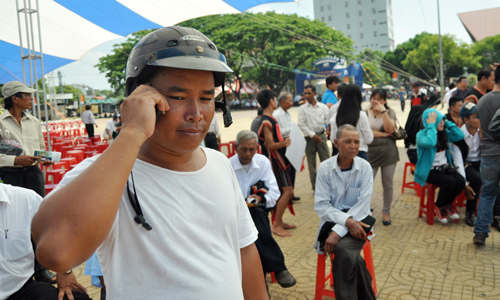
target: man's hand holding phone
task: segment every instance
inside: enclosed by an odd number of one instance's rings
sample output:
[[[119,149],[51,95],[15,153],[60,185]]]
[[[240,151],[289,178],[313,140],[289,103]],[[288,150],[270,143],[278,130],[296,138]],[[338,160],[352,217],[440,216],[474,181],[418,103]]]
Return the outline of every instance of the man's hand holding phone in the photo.
[[[148,84],[144,84],[136,88],[124,101],[120,108],[122,124],[121,133],[131,130],[143,135],[143,142],[149,138],[154,133],[156,121],[156,112],[155,107],[164,114],[169,108],[166,98],[155,88]]]

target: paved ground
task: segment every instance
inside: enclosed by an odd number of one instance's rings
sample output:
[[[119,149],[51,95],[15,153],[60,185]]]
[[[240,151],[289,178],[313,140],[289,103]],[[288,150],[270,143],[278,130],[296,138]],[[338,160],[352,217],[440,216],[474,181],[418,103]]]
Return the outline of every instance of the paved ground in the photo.
[[[374,228],[375,236],[372,242],[373,257],[379,294],[378,299],[500,299],[500,275],[496,275],[500,266],[500,234],[496,231],[491,234],[485,247],[477,247],[472,243],[473,229],[464,223],[464,208],[460,210],[460,223],[443,225],[438,222],[432,226],[427,225],[423,218],[418,218],[419,199],[413,190],[406,190],[406,194],[401,194],[404,163],[407,159],[404,149],[400,146],[400,158],[394,178],[394,197],[391,213],[393,221],[392,225],[386,227],[381,224],[382,190],[379,174],[374,182],[374,191],[372,200],[373,214],[377,221]],[[272,299],[314,299],[317,255],[312,247],[317,232],[319,219],[313,207],[314,200],[307,169],[297,175],[296,194],[302,199],[294,204],[296,216],[285,213],[285,220],[297,224],[297,229],[291,230],[292,236],[285,238],[275,237],[284,253],[289,270],[297,278],[297,286],[283,290],[278,284],[271,284],[269,275],[267,279]],[[223,129],[223,141],[233,140],[239,130],[249,128],[250,121],[256,115],[256,111],[242,111],[233,113],[235,124],[228,129]],[[83,267],[75,271],[80,281],[87,287],[92,298],[99,299],[99,290],[90,286],[89,276],[83,276]],[[399,102],[389,103],[396,111],[403,126],[406,121],[405,115],[400,113]],[[298,108],[292,108],[292,117],[296,122]],[[104,129],[105,120],[99,120],[99,131]],[[222,124],[222,116],[218,114],[219,124]]]

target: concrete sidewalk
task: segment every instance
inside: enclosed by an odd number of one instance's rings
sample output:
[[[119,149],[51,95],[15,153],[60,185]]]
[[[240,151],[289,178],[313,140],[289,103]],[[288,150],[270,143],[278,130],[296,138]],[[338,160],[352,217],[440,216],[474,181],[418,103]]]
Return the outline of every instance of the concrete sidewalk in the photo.
[[[398,141],[400,148],[400,161],[397,166],[394,178],[394,195],[391,213],[393,223],[389,226],[382,226],[382,185],[379,173],[375,179],[372,203],[374,217],[378,220],[373,228],[376,235],[372,241],[373,256],[379,299],[500,299],[500,274],[496,275],[500,266],[500,233],[495,230],[491,233],[484,247],[477,247],[472,243],[473,229],[464,223],[464,207],[459,210],[460,224],[451,223],[446,225],[437,222],[432,226],[427,225],[424,218],[418,218],[419,199],[414,190],[406,190],[405,194],[401,194],[404,164],[407,160],[405,149],[401,148],[402,144]],[[274,236],[284,253],[288,270],[297,278],[297,285],[283,290],[278,284],[272,284],[268,275],[267,279],[272,299],[314,299],[316,274],[317,255],[312,247],[318,229],[319,219],[314,209],[314,199],[307,169],[297,175],[295,194],[302,198],[294,204],[296,216],[285,213],[285,221],[299,225],[295,229],[290,231],[293,236],[285,238]],[[256,115],[256,111],[241,111],[233,114],[236,123],[227,129],[223,129],[223,142],[232,141],[240,130],[249,129],[251,121]],[[74,271],[80,282],[89,289],[89,294],[95,299],[99,299],[99,290],[90,286],[90,276],[83,276],[83,266]],[[388,102],[397,112],[399,121],[404,126],[409,109],[407,104],[406,114],[400,113],[399,102]],[[297,121],[297,108],[292,108],[292,120]],[[221,115],[216,114],[222,127]],[[97,129],[103,130],[106,123],[102,120],[104,124]]]

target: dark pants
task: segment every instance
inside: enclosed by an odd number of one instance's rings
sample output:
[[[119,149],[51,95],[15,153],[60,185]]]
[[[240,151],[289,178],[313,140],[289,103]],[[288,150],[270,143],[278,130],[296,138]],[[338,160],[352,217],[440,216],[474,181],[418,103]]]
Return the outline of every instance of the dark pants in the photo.
[[[468,166],[465,169],[466,176],[470,186],[473,190],[476,195],[474,199],[471,200],[467,200],[466,209],[468,211],[475,212],[476,210],[477,200],[479,197],[482,184],[480,170],[480,161],[476,162],[473,162]]]
[[[89,139],[90,138],[94,137],[94,124],[85,124],[85,125]]]
[[[437,199],[435,204],[438,208],[442,208],[448,205],[451,205],[457,196],[464,190],[465,186],[465,179],[457,172],[450,174],[445,174],[437,170],[431,170],[428,175],[427,182],[439,186],[440,188]]]
[[[290,172],[290,176],[292,183],[293,188],[295,185],[296,171],[294,167],[290,163],[289,169],[288,167],[289,174]]]
[[[372,279],[370,274],[366,267],[366,264],[360,253],[366,240],[357,239],[348,234],[339,241],[334,251],[335,256],[332,263],[332,272],[334,283],[334,287],[336,298],[340,300],[363,299],[376,299],[374,292],[371,285]]]
[[[255,243],[259,253],[264,273],[274,272],[278,274],[283,271],[287,270],[284,261],[284,256],[279,246],[272,236],[268,215],[268,211],[261,207],[253,207],[249,209],[252,218],[258,231],[258,238]]]
[[[205,144],[205,147],[213,149],[219,151],[219,145],[217,142],[217,137],[215,133],[207,133],[204,140]]]
[[[0,167],[0,177],[5,184],[9,184],[13,186],[21,187],[29,189],[34,191],[42,197],[45,197],[45,181],[42,170],[37,166],[33,166],[31,167],[23,167],[19,168],[7,167]]]
[[[403,113],[404,111],[405,105],[405,101],[403,100],[402,102],[400,99],[401,105],[401,109]]]
[[[312,188],[315,189],[316,177],[317,170],[316,167],[316,153],[318,153],[321,162],[322,162],[330,157],[327,144],[326,143],[327,139],[325,133],[321,133],[317,135],[322,139],[321,143],[316,143],[311,137],[306,137],[306,147],[305,151],[308,163],[309,172]]]
[[[15,293],[6,299],[9,300],[54,300],[58,299],[59,290],[55,287],[48,283],[36,282],[31,279],[26,282],[22,288]],[[85,300],[90,299],[88,296],[73,292],[74,300]],[[64,299],[66,300],[68,299],[65,294]]]

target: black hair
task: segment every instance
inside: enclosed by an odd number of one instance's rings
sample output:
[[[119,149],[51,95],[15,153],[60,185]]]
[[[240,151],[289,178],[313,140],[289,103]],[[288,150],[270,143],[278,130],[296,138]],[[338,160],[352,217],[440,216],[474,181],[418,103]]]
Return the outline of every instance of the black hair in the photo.
[[[90,110],[91,109],[91,105],[87,105],[85,106],[86,110]]]
[[[6,110],[10,110],[13,106],[13,97],[15,96],[19,98],[21,98],[23,97],[23,93],[21,92],[19,92],[4,99],[4,107]]]
[[[493,70],[489,68],[482,68],[477,75],[477,80],[478,82],[484,77],[486,77],[487,80],[490,77]]]
[[[265,90],[260,91],[257,96],[257,100],[263,109],[266,109],[269,105],[270,101],[276,97],[276,93],[272,90],[268,89],[263,89]]]
[[[456,85],[453,81],[452,83],[450,83],[448,87],[449,87],[450,90],[456,87]]]
[[[304,89],[304,90],[308,88],[309,88],[313,91],[311,92],[316,92],[316,87],[314,85],[310,84],[309,84],[305,86]]]
[[[457,83],[459,83],[464,79],[468,79],[464,76],[460,76],[457,80]]]
[[[340,83],[340,79],[336,76],[330,76],[326,78],[326,83],[327,87],[333,83]]]
[[[495,69],[494,73],[495,79],[495,84],[500,84],[500,66],[497,66]]]
[[[371,95],[370,98],[370,99],[377,95],[385,101],[386,101],[386,103],[384,105],[386,109],[390,109],[389,108],[387,104],[387,92],[383,89],[379,88],[377,88],[373,90]]]
[[[460,101],[463,102],[464,100],[460,97],[456,96],[452,96],[449,101],[449,107],[455,106],[456,103]]]
[[[438,131],[437,136],[437,152],[444,151],[448,149],[448,136],[446,130],[441,130],[443,131]]]
[[[337,94],[339,98],[343,98],[343,92],[345,88],[348,84],[346,83],[341,83],[337,88]]]
[[[258,116],[262,116],[263,114],[264,109],[261,107],[260,106],[257,110],[257,114]]]
[[[355,127],[359,119],[361,109],[362,95],[361,89],[358,85],[354,84],[350,84],[344,87],[342,101],[341,101],[337,112],[336,121],[337,128],[345,124],[349,124]]]

